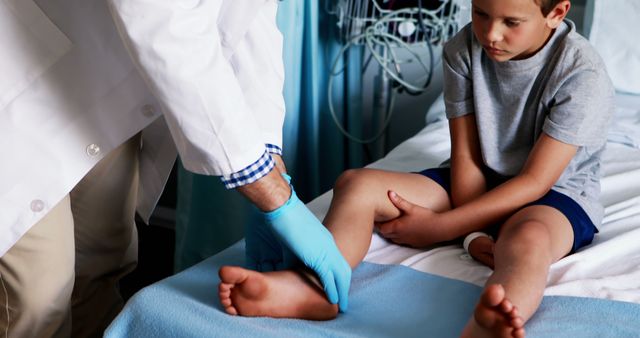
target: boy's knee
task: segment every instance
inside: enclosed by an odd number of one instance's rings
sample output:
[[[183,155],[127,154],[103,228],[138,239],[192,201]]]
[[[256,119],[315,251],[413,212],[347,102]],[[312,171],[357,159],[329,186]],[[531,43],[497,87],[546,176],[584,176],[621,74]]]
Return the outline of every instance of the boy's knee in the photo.
[[[508,225],[505,229],[502,230],[500,235],[501,239],[497,248],[498,250],[500,246],[503,250],[507,250],[521,253],[523,255],[538,253],[542,250],[548,249],[550,245],[550,235],[545,224],[534,220],[527,220],[521,222]]]
[[[348,188],[352,188],[363,183],[367,180],[367,173],[365,169],[348,169],[341,174],[336,181],[334,188],[334,190],[342,191]]]

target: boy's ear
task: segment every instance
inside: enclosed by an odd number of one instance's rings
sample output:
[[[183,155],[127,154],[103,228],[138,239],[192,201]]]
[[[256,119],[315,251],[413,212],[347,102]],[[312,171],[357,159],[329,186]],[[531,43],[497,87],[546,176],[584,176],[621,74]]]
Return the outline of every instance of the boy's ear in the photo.
[[[546,18],[547,24],[549,28],[554,29],[558,27],[562,22],[567,15],[571,6],[570,0],[562,0],[550,11]]]

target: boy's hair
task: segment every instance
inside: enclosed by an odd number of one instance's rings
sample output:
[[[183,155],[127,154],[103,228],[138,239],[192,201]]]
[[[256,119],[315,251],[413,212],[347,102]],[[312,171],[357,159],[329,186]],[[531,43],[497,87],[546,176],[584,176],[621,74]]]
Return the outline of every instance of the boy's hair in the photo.
[[[543,16],[547,16],[555,6],[563,0],[533,0],[540,6]]]

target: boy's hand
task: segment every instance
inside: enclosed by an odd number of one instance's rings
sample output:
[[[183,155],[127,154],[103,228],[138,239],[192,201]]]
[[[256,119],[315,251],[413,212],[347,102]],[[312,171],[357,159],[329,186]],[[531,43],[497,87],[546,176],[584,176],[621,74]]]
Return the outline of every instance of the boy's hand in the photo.
[[[445,229],[440,226],[440,215],[430,209],[416,205],[402,198],[395,192],[389,190],[388,195],[390,201],[400,210],[401,215],[393,220],[376,224],[379,233],[384,237],[397,244],[406,245],[413,247],[424,247],[442,241],[447,240]]]

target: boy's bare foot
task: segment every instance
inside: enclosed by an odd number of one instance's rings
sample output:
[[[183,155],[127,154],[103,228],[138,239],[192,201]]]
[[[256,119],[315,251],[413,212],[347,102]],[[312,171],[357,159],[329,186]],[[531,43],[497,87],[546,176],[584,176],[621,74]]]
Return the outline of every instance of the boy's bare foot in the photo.
[[[508,337],[519,338],[525,337],[524,320],[519,316],[517,308],[506,298],[504,288],[498,284],[494,284],[486,287],[476,308],[473,317],[469,322],[462,333],[462,337],[470,337],[474,338],[485,337],[493,337],[506,338]]]
[[[249,317],[260,316],[284,318],[296,318],[316,320],[328,320],[336,317],[338,312],[338,306],[329,303],[323,291],[304,274],[293,271],[280,271],[261,273],[239,267],[225,266],[218,271],[221,281],[219,288],[219,298],[227,313],[232,315],[251,316]]]

